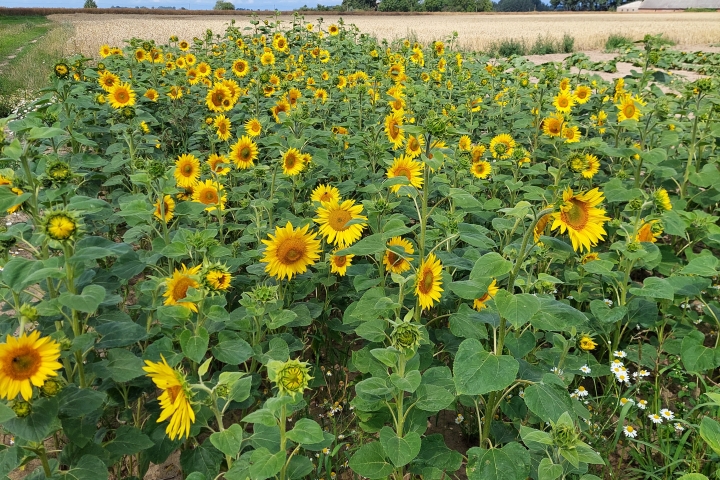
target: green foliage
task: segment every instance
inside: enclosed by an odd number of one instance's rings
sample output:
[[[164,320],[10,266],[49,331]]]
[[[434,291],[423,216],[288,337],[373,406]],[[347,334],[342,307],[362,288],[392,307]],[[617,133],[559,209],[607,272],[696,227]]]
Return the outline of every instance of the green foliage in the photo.
[[[215,10],[235,10],[235,7],[233,3],[228,1],[221,0],[217,0],[216,3],[213,8]]]
[[[418,9],[418,5],[417,0],[382,0],[378,5],[378,10],[385,12],[405,12],[414,11]]]
[[[629,47],[633,44],[632,40],[628,37],[620,34],[611,34],[608,38],[605,44],[605,52],[615,52],[623,50]]]
[[[98,8],[97,3],[96,4],[95,0],[85,0],[85,2],[83,6],[83,8],[88,9],[94,9]]]

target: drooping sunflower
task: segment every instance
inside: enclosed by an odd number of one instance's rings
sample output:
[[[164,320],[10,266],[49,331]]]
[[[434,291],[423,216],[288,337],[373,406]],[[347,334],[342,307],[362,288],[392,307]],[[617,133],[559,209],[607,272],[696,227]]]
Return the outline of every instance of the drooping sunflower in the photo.
[[[314,189],[311,195],[311,201],[322,203],[335,202],[339,202],[341,198],[340,192],[336,187],[326,184],[322,184]]]
[[[433,252],[421,264],[416,273],[416,278],[415,293],[418,298],[420,306],[424,310],[431,308],[434,304],[440,300],[443,289],[441,288],[442,282],[442,266],[440,260],[435,257]]]
[[[480,297],[474,300],[473,304],[473,308],[479,312],[487,307],[486,303],[496,295],[500,288],[497,285],[496,279],[493,279],[491,283],[488,287],[487,292]]]
[[[203,267],[202,277],[203,283],[211,292],[224,292],[228,290],[232,280],[232,276],[227,266],[219,263],[214,263]]]
[[[183,91],[182,87],[178,86],[170,86],[170,87],[169,91],[167,95],[173,100],[177,100],[182,97],[183,93]]]
[[[563,193],[563,202],[558,211],[551,214],[553,218],[552,231],[560,227],[560,233],[568,232],[575,251],[590,250],[590,246],[595,246],[606,234],[603,225],[605,221],[610,220],[605,214],[605,210],[596,207],[604,200],[603,194],[596,188],[584,193],[575,194],[571,188],[567,188]]]
[[[290,148],[282,155],[282,167],[285,174],[289,176],[294,176],[299,174],[305,169],[306,165],[303,154],[297,148]]]
[[[163,390],[162,394],[158,397],[162,413],[156,422],[160,423],[170,418],[169,423],[165,430],[170,439],[189,437],[190,428],[196,417],[191,404],[192,394],[190,387],[183,373],[170,367],[163,356],[161,355],[162,362],[145,361],[146,365],[143,369],[153,381],[157,387]]]
[[[561,91],[554,97],[553,104],[558,112],[566,114],[571,112],[572,108],[575,104],[575,100],[571,92],[569,90]]]
[[[154,204],[155,209],[154,216],[160,220],[164,220],[165,223],[169,222],[174,216],[175,202],[170,195],[164,195],[162,204],[159,199]]]
[[[0,345],[0,397],[9,400],[13,400],[20,394],[26,402],[31,400],[33,394],[32,386],[42,387],[46,380],[57,375],[57,371],[63,367],[58,361],[60,354],[60,345],[48,337],[40,337],[39,330],[35,330],[28,335],[25,331],[18,339],[8,334],[5,343]]]
[[[585,85],[578,85],[575,90],[573,94],[574,100],[579,104],[583,104],[587,103],[590,99],[592,92],[591,88]]]
[[[215,211],[219,207],[220,211],[224,210],[227,198],[224,194],[224,189],[222,185],[209,179],[195,185],[192,197],[193,201],[202,203],[208,206],[205,211],[211,212]]]
[[[533,234],[535,244],[540,243],[540,238],[545,232],[548,223],[551,218],[551,214],[546,214],[539,219],[534,228]]]
[[[229,157],[234,163],[238,169],[247,169],[253,166],[254,162],[258,155],[258,145],[247,136],[242,136],[231,148]]]
[[[492,167],[490,163],[486,161],[482,161],[474,162],[471,166],[471,171],[475,177],[482,179],[486,178],[490,175],[492,171]]]
[[[563,130],[564,119],[563,115],[559,113],[555,113],[548,117],[543,120],[542,125],[543,133],[551,137],[556,137],[560,136]]]
[[[483,156],[486,151],[486,147],[483,145],[476,145],[472,147],[471,152],[471,158],[473,163],[481,161]]]
[[[467,135],[463,135],[460,139],[459,141],[458,148],[463,151],[470,151],[472,147],[472,142],[469,136]]]
[[[638,242],[643,242],[656,243],[658,238],[662,235],[663,231],[662,224],[657,220],[643,221],[635,236],[634,240]]]
[[[265,271],[279,280],[286,278],[290,280],[292,276],[304,273],[309,265],[313,265],[320,257],[320,242],[315,233],[308,233],[309,225],[294,230],[289,220],[285,227],[276,227],[275,235],[269,234],[269,240],[261,240],[267,246],[261,262],[266,263]]]
[[[668,192],[665,188],[661,187],[653,193],[653,198],[657,206],[663,210],[668,211],[672,210],[672,204],[670,200]]]
[[[163,295],[166,299],[163,305],[179,305],[188,308],[197,314],[198,310],[196,303],[191,302],[184,302],[181,300],[186,299],[188,288],[197,288],[201,285],[196,278],[202,266],[200,265],[189,269],[182,263],[181,270],[175,269],[173,275],[165,280],[166,291]]]
[[[206,162],[210,168],[212,172],[220,176],[223,176],[230,172],[230,168],[222,165],[230,164],[228,158],[223,155],[217,154],[210,154]]]
[[[345,255],[338,255],[333,253],[330,258],[331,273],[335,273],[341,276],[345,276],[346,274],[347,267],[352,264],[352,258],[355,256],[351,254]]]
[[[283,113],[287,114],[291,109],[289,102],[283,98],[277,101],[275,106],[271,107],[271,112],[276,122],[277,123],[281,123],[282,119],[279,114]]]
[[[406,156],[413,159],[421,155],[423,150],[423,147],[425,143],[424,138],[422,135],[417,136],[413,135],[409,135],[407,141],[405,152]]]
[[[349,246],[360,238],[363,230],[368,225],[365,223],[355,223],[348,225],[351,221],[366,220],[368,218],[360,214],[363,208],[363,205],[356,205],[354,200],[349,199],[340,203],[336,201],[326,203],[321,205],[316,211],[317,217],[313,220],[320,225],[319,232],[325,237],[327,241],[341,248]]]
[[[586,168],[582,170],[581,175],[585,178],[589,179],[599,172],[600,163],[597,156],[590,154],[586,154],[585,156],[587,164]]]
[[[216,128],[216,134],[219,139],[223,141],[227,141],[231,136],[231,120],[221,113],[214,121],[214,125]]]
[[[174,177],[176,180],[178,186],[182,188],[194,187],[198,182],[200,175],[200,162],[193,154],[181,154],[175,163],[175,167]]]
[[[615,106],[619,109],[618,116],[618,121],[621,122],[627,120],[633,120],[638,121],[642,115],[639,108],[639,102],[629,94],[625,94],[622,98],[620,104]]]
[[[59,62],[55,64],[54,68],[54,72],[57,77],[63,79],[67,78],[70,72],[68,65],[63,62]]]
[[[400,274],[410,269],[411,267],[410,262],[403,256],[392,250],[387,249],[383,258],[383,262],[388,272]],[[412,245],[409,241],[398,236],[399,237],[394,237],[389,240],[387,246],[392,247],[396,250],[402,250],[408,256],[414,254],[414,249]]]
[[[596,252],[589,251],[581,257],[581,262],[582,264],[586,264],[593,261],[598,260],[600,259],[599,254]]]
[[[489,149],[494,158],[502,159],[506,159],[511,157],[517,144],[512,137],[508,134],[503,133],[496,136],[490,141]]]
[[[260,135],[262,131],[262,125],[257,118],[251,118],[244,124],[244,128],[247,134],[252,137],[256,137]]]
[[[393,148],[397,149],[401,147],[404,141],[404,132],[402,128],[400,128],[403,124],[403,115],[399,112],[393,112],[385,117],[384,123],[385,127],[384,129],[389,141],[393,144]]]
[[[112,107],[118,109],[134,105],[136,96],[129,83],[120,82],[111,87],[108,92],[108,99]]]
[[[421,190],[423,183],[423,171],[424,163],[418,162],[410,157],[403,155],[399,157],[395,158],[393,164],[387,171],[387,178],[393,178],[403,176],[407,178],[410,183],[409,185]],[[397,193],[402,185],[392,185],[390,188],[393,193]]]

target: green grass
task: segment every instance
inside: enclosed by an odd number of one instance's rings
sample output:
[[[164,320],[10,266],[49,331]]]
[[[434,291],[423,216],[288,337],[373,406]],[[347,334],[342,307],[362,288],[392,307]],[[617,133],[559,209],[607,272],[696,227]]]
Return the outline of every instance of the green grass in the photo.
[[[633,40],[630,38],[622,35],[616,34],[611,34],[605,44],[605,52],[613,52],[633,46]]]
[[[0,17],[0,63],[8,62],[0,68],[0,118],[7,117],[19,103],[32,100],[40,89],[47,86],[55,64],[63,55],[62,49],[68,34],[68,27],[49,21],[44,17]],[[6,59],[10,55],[16,55],[11,59]],[[38,42],[32,43],[36,38]]]

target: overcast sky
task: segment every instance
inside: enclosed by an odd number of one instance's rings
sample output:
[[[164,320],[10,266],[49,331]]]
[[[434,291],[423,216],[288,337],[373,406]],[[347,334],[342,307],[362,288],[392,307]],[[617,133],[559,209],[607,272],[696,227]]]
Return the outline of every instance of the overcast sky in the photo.
[[[173,6],[178,9],[182,7],[189,9],[212,9],[217,0],[95,0],[99,8],[108,8],[112,6],[132,7],[141,6],[148,7]],[[323,5],[338,5],[343,0],[230,0],[236,7],[259,10],[292,10],[306,5],[314,8],[319,2]],[[0,6],[7,7],[49,7],[82,8],[85,0],[0,0]]]

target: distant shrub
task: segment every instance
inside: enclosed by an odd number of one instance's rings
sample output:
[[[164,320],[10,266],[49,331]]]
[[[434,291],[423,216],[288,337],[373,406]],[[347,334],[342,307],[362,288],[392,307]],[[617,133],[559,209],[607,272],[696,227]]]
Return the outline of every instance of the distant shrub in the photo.
[[[564,34],[562,41],[562,53],[570,53],[574,52],[574,44],[575,40],[574,37],[568,34]]]
[[[633,45],[632,39],[626,36],[617,34],[611,34],[605,44],[605,52],[612,52],[620,50],[625,49]]]
[[[505,39],[493,45],[492,50],[497,56],[504,57],[508,57],[514,55],[525,55],[527,51],[524,39]]]

